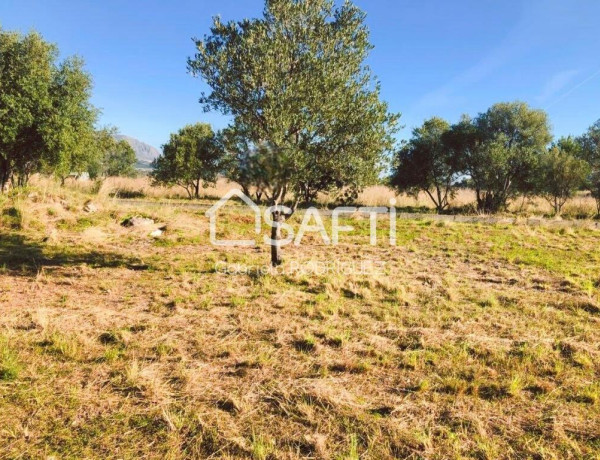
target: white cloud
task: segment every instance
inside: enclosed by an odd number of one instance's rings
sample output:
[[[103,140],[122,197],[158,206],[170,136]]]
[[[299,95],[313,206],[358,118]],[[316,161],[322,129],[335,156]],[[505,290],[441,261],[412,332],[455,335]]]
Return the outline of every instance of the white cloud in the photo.
[[[555,74],[545,83],[540,94],[536,99],[540,102],[545,102],[552,98],[566,87],[567,87],[580,72],[579,70],[566,70]]]
[[[583,80],[572,86],[565,92],[555,99],[544,108],[547,109],[552,106],[566,98],[572,93],[592,80],[600,75],[600,69],[594,73]]]

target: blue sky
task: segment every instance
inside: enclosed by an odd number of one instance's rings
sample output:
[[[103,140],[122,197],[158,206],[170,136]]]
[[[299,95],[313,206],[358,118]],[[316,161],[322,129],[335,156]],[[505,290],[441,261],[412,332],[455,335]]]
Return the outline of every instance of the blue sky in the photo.
[[[382,95],[393,111],[402,112],[402,138],[409,136],[411,129],[433,114],[456,122],[462,113],[477,114],[495,102],[521,100],[548,111],[555,135],[579,134],[600,117],[600,2],[596,0],[425,0],[355,0],[365,12],[374,47],[368,62],[382,84]],[[259,0],[180,1],[148,0],[3,0],[0,4],[0,25],[6,29],[26,31],[36,28],[47,40],[57,43],[63,55],[77,54],[83,57],[95,83],[93,102],[103,110],[101,123],[117,126],[121,132],[159,147],[168,140],[169,133],[196,121],[210,122],[216,128],[223,128],[229,120],[218,114],[204,114],[197,100],[204,87],[203,82],[186,74],[186,58],[194,53],[192,37],[200,37],[208,32],[212,16],[219,15],[225,20],[259,16],[264,4]]]

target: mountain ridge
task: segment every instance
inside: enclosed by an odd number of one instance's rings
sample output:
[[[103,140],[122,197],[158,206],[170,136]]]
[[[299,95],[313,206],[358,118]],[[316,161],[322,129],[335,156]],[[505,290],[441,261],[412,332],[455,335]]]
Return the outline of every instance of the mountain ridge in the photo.
[[[129,143],[136,155],[137,163],[136,167],[143,169],[149,168],[153,160],[158,157],[161,153],[157,148],[140,140],[133,137],[121,134],[118,134],[113,136],[118,141],[124,140]]]

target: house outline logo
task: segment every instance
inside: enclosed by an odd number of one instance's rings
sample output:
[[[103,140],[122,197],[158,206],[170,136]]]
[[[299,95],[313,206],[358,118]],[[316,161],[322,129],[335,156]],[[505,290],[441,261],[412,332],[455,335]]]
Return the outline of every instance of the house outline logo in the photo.
[[[229,200],[235,196],[242,200],[247,205],[252,209],[255,215],[255,233],[260,236],[262,229],[262,225],[261,212],[259,206],[249,197],[239,189],[233,189],[229,191],[204,214],[210,218],[210,240],[212,245],[219,246],[255,246],[256,244],[255,240],[218,240],[216,235],[217,217],[217,211],[226,204]]]

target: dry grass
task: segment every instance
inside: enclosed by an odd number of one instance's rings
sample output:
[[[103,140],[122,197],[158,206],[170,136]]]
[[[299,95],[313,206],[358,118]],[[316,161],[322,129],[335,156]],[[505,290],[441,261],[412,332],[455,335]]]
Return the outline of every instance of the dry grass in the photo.
[[[398,221],[398,247],[368,245],[369,219],[351,219],[356,232],[344,235],[338,247],[324,246],[318,238],[307,237],[302,247],[285,247],[285,274],[227,273],[214,269],[217,263],[255,267],[268,261],[268,248],[213,248],[208,242],[208,220],[198,211],[173,208],[147,211],[148,216],[168,226],[162,238],[150,238],[150,229],[126,229],[119,223],[137,210],[123,207],[105,194],[94,198],[100,210],[93,214],[82,213],[86,192],[38,186],[28,195],[1,199],[2,209],[20,208],[18,228],[12,215],[2,213],[0,227],[0,458],[248,458],[261,459],[324,458],[344,459],[427,458],[598,458],[600,447],[600,232],[587,229],[557,229],[467,224],[437,225],[428,221]],[[298,272],[291,267],[333,261],[346,264],[377,260],[385,263],[383,273]],[[252,218],[226,211],[220,232],[232,236],[252,229]]]
[[[389,187],[380,185],[369,187],[362,192],[358,198],[358,202],[365,206],[390,206],[390,200],[395,198],[397,207],[402,208],[429,209],[433,210],[434,208],[429,197],[423,192],[419,194],[415,197],[404,194],[397,194]],[[475,194],[470,190],[462,189],[457,192],[455,198],[451,201],[451,205],[455,207],[461,207],[475,202]]]
[[[104,200],[113,197],[128,198],[141,198],[154,200],[167,199],[172,200],[187,199],[187,194],[183,188],[177,186],[171,187],[164,187],[152,186],[149,177],[141,177],[136,179],[124,178],[109,178],[102,181],[100,186],[93,182],[79,182],[73,181],[68,184],[70,188],[86,193],[95,192]],[[388,187],[382,185],[369,187],[360,194],[356,203],[363,206],[389,206],[391,198],[395,200],[398,208],[410,211],[427,212],[433,212],[435,208],[426,194],[422,192],[417,197],[404,194],[398,194]],[[545,199],[538,197],[526,198],[519,198],[510,203],[509,212],[525,216],[550,216],[554,213],[551,206]],[[568,218],[593,218],[596,213],[596,203],[589,193],[580,192],[572,199],[568,201],[563,210],[563,217]],[[461,188],[450,202],[451,208],[460,209],[467,213],[474,213],[475,193],[471,190]],[[202,198],[211,200],[219,198],[238,185],[220,178],[215,186],[203,189]],[[33,184],[44,189],[56,187],[54,183],[45,179],[37,178]],[[336,196],[321,194],[318,200],[321,205],[333,205]]]
[[[422,192],[416,197],[404,194],[398,195],[392,190],[385,186],[374,186],[368,188],[359,195],[358,202],[366,206],[389,206],[390,200],[395,198],[397,208],[427,209],[433,211],[434,207],[426,193]],[[553,215],[553,208],[547,201],[540,197],[532,197],[528,198],[519,198],[510,203],[509,212],[527,216],[540,215]],[[568,201],[563,210],[563,216],[573,218],[590,218],[596,214],[596,203],[588,192],[580,192],[575,197]],[[467,189],[459,189],[454,198],[450,200],[450,208],[458,208],[467,210],[469,206],[473,208],[476,201],[475,191]]]

